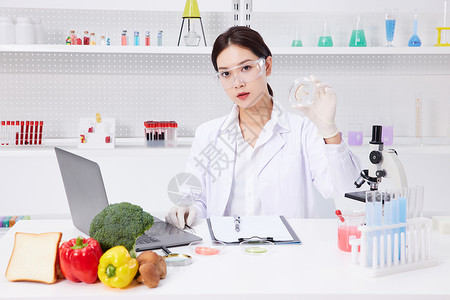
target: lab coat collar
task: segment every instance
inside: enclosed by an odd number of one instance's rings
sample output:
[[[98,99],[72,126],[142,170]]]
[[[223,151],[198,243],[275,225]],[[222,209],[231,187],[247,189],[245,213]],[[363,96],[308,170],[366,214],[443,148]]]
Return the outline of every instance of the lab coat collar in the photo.
[[[273,107],[271,115],[271,119],[274,124],[274,133],[276,128],[280,132],[289,132],[290,128],[289,124],[287,120],[286,113],[280,103],[274,100],[273,101]],[[227,116],[219,129],[218,134],[219,135],[223,134],[231,130],[234,130],[237,123],[239,119],[239,110],[238,105],[234,104],[232,109],[228,116]]]

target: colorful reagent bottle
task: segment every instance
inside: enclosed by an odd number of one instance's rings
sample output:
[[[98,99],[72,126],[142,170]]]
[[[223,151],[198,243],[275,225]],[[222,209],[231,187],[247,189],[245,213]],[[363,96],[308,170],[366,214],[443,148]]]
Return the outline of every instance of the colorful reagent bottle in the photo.
[[[140,42],[139,44],[139,33],[140,32],[136,31],[134,33],[134,46],[139,46]]]

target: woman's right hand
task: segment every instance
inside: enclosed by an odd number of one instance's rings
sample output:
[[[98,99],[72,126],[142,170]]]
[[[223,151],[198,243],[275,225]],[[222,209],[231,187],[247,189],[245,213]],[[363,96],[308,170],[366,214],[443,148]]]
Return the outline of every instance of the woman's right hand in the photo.
[[[186,207],[182,206],[174,206],[170,209],[165,218],[167,222],[175,226],[180,229],[184,229],[186,225],[191,226],[195,221],[197,217],[197,211],[194,205]]]

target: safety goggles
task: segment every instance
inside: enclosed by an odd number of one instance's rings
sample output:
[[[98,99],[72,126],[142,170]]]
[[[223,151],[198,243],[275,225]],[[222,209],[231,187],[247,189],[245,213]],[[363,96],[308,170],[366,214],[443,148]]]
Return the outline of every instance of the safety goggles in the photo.
[[[228,69],[219,71],[215,75],[217,76],[219,84],[225,89],[229,89],[235,86],[236,79],[239,85],[240,82],[248,83],[253,81],[260,77],[264,70],[265,63],[265,59],[262,57],[254,61],[250,61],[238,66]]]

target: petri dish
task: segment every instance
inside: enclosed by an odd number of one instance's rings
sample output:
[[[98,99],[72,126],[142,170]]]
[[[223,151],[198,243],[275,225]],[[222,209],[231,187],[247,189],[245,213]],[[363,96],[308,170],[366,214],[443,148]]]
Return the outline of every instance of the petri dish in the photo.
[[[203,256],[214,256],[218,255],[223,254],[224,251],[226,247],[226,244],[222,242],[218,241],[196,241],[189,244],[189,247],[192,253],[196,255]]]
[[[314,101],[315,93],[315,89],[314,91],[315,86],[313,82],[309,79],[305,78],[295,79],[290,88],[289,96],[289,100],[292,106],[307,106],[311,105]]]
[[[171,253],[164,256],[163,257],[165,261],[167,266],[186,266],[191,264],[192,262],[192,257],[188,255],[184,254],[175,253]]]
[[[162,249],[166,254],[163,258],[165,261],[167,266],[177,266],[175,267],[182,266],[186,266],[191,264],[192,262],[192,258],[190,255],[179,253],[172,253],[167,247],[163,246],[162,245]]]
[[[274,250],[275,244],[272,242],[264,240],[256,239],[253,239],[249,240],[239,243],[242,252],[247,255],[252,255],[257,256],[266,255],[272,253]]]

